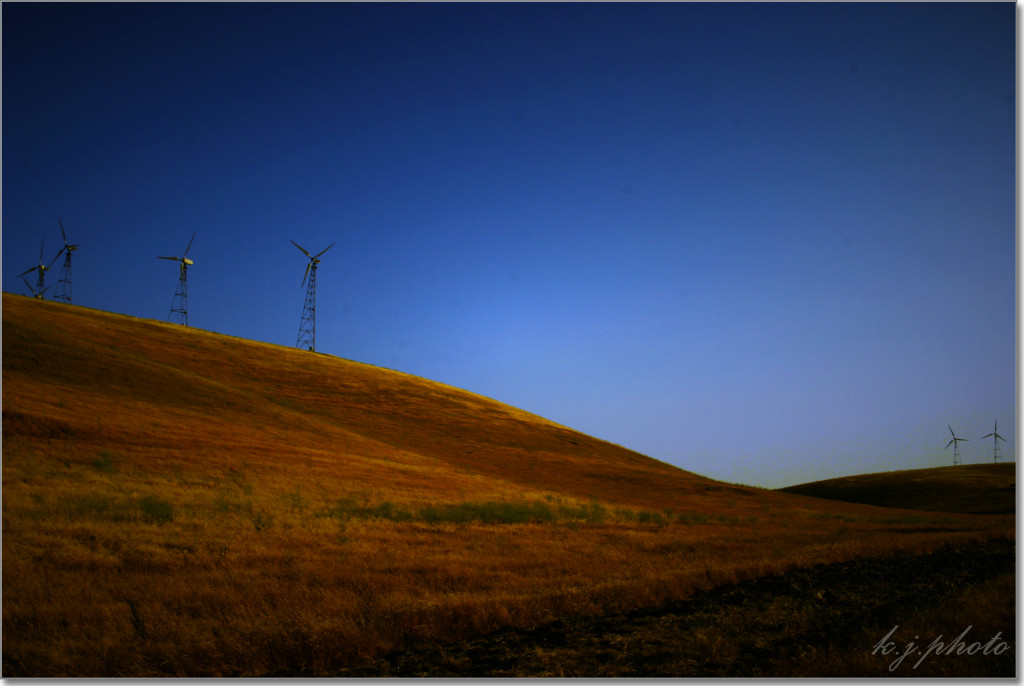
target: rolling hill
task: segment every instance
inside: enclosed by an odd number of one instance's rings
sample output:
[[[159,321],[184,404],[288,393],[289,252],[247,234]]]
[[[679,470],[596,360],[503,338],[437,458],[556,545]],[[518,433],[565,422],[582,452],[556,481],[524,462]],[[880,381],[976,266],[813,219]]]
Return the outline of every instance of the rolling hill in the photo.
[[[300,467],[305,476],[349,486],[350,490],[383,489],[393,500],[424,503],[460,497],[499,497],[504,493],[534,491],[655,508],[676,507],[683,496],[697,505],[704,496],[718,497],[723,490],[744,498],[753,491],[715,482],[472,393],[410,375],[332,357],[157,322],[3,294],[3,425],[5,438],[72,442],[78,451],[116,446],[123,460],[154,467],[238,469],[244,460],[254,469],[276,472]]]
[[[2,301],[3,383],[3,677],[330,675],[390,651],[487,634],[503,627],[530,628],[555,620],[651,606],[725,584],[857,557],[922,552],[969,541],[1014,537],[1014,518],[893,510],[723,483],[683,470],[479,395],[428,380],[339,358],[169,324],[5,294]]]
[[[869,474],[823,480],[779,489],[783,492],[841,501],[915,510],[972,514],[1014,514],[1016,504],[1015,463],[973,464]]]

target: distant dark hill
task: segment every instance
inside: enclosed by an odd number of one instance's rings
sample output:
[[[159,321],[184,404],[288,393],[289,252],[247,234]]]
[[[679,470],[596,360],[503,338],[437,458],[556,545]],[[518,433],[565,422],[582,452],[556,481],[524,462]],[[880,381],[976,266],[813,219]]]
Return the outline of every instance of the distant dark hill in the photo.
[[[1013,514],[1015,510],[1015,463],[961,465],[935,468],[888,472],[831,479],[777,489],[782,492],[826,499],[904,509],[971,514]]]

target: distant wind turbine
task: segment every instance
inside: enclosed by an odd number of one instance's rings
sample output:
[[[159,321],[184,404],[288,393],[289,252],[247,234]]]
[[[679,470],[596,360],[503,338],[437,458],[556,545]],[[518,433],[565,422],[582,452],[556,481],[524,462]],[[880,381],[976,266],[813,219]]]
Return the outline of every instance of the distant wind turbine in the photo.
[[[71,264],[72,252],[80,247],[78,244],[69,244],[66,235],[61,219],[58,219],[60,226],[64,243],[64,247],[62,251],[65,255],[64,263],[59,276],[58,289],[54,296],[54,300],[62,301],[69,304],[72,302],[71,275]]]
[[[291,241],[296,247],[309,258],[304,275],[302,286],[306,286],[308,276],[308,285],[297,340],[296,347],[315,352],[315,324],[316,302],[316,283],[317,271],[321,256],[335,244],[334,242],[316,255],[312,255],[292,239]]]
[[[169,315],[169,320],[171,315],[178,314],[180,323],[188,327],[187,296],[187,268],[195,263],[192,260],[187,258],[186,256],[194,240],[196,233],[194,233],[181,257],[159,256],[158,259],[174,260],[180,262],[180,274],[178,284]]]
[[[997,432],[997,420],[994,423],[994,428],[993,432],[981,438],[984,439],[989,437],[993,437],[994,447],[994,462],[998,463],[1000,454],[998,441],[1001,440],[1005,442],[1007,440],[1001,436]]]
[[[947,425],[953,438],[947,443],[946,450],[952,444],[954,447],[954,464],[961,464],[961,459],[958,444],[961,441],[965,441],[969,440],[956,437],[950,425]]]
[[[34,289],[24,278],[22,279],[29,288],[35,298],[43,298],[43,294],[49,288],[44,286],[44,280],[45,272],[49,270],[64,251],[63,247],[47,265],[43,261],[44,239],[42,239],[38,265],[33,267],[18,275],[19,277],[23,277],[31,272],[38,271],[37,281]]]

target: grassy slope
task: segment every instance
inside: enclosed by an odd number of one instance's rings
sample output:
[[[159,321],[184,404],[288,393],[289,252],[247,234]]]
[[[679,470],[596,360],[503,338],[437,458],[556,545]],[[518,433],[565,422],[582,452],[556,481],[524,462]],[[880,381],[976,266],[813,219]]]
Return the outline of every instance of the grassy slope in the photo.
[[[292,672],[319,674],[416,642],[459,639],[507,626],[529,627],[556,618],[641,606],[686,596],[699,588],[859,555],[925,551],[950,542],[1015,534],[1013,518],[901,512],[714,482],[475,394],[411,376],[326,356],[171,325],[3,294],[3,676],[219,676]],[[495,524],[475,519],[435,521],[423,515],[428,507],[493,502],[543,504],[556,515],[521,524]]]
[[[236,470],[242,458],[269,471],[294,467],[351,485],[354,490],[383,489],[395,500],[431,502],[440,499],[499,496],[506,491],[538,491],[654,508],[678,507],[681,498],[694,501],[726,489],[745,496],[748,490],[722,485],[475,394],[405,374],[331,357],[171,325],[3,294],[4,436],[73,441],[80,445],[117,445],[123,453],[157,463],[175,463],[178,469]]]
[[[972,514],[1013,514],[1015,510],[1015,463],[975,464],[869,474],[838,478],[787,487],[779,490],[783,492],[841,501],[915,510]]]

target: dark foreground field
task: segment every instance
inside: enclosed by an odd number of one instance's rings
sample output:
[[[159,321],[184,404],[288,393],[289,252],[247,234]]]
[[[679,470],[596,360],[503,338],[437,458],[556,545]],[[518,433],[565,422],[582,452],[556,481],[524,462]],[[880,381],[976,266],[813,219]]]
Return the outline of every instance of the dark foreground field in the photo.
[[[701,592],[690,599],[627,613],[555,622],[530,631],[506,629],[484,637],[393,654],[336,675],[354,677],[649,677],[894,676],[1015,677],[1015,542],[998,538],[987,542],[947,547],[930,554],[856,560],[794,571]]]

